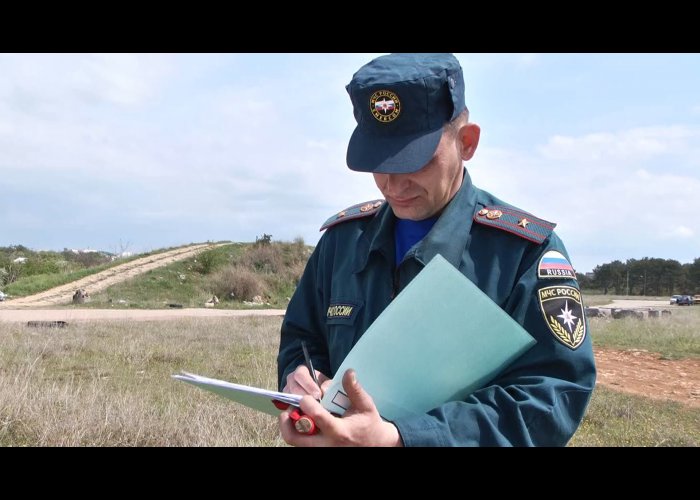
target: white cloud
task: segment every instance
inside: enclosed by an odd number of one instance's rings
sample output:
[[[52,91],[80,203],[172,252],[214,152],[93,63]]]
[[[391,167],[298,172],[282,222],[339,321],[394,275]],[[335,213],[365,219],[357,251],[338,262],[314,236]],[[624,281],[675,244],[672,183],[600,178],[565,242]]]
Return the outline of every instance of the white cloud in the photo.
[[[666,235],[671,238],[686,239],[693,237],[696,233],[694,230],[686,226],[681,225],[670,228],[670,230]]]
[[[604,132],[579,136],[555,136],[533,152],[482,148],[468,166],[476,185],[537,216],[558,223],[557,231],[564,241],[577,268],[588,270],[599,264],[617,259],[636,258],[646,256],[677,259],[685,263],[700,255],[700,219],[694,216],[700,212],[700,172],[696,167],[700,130],[682,126],[629,129],[614,133]],[[679,248],[668,244],[669,239],[684,240],[684,246]]]
[[[589,134],[580,137],[562,136],[558,135],[551,137],[547,144],[539,148],[540,154],[549,159],[581,162],[585,161],[614,160],[628,163],[645,160],[660,155],[674,156],[684,152],[697,151],[697,145],[700,140],[700,129],[686,126],[671,126],[667,127],[654,127],[636,128],[615,133],[608,132]]]
[[[345,86],[354,71],[373,56],[365,55],[109,55],[19,55],[0,55],[0,186],[0,245],[9,242],[33,245],[32,241],[50,242],[56,247],[106,247],[100,241],[116,242],[119,238],[133,242],[133,250],[210,239],[250,240],[266,231],[279,240],[301,235],[312,245],[319,238],[318,228],[328,216],[350,205],[380,196],[370,174],[351,172],[345,165],[346,144],[355,125]],[[557,224],[577,269],[585,270],[617,258],[652,256],[686,259],[676,253],[680,247],[691,259],[700,245],[700,219],[686,215],[700,213],[700,128],[686,125],[608,129],[585,135],[557,134],[534,147],[517,149],[513,140],[503,149],[488,148],[486,141],[467,165],[476,185],[515,205]],[[544,57],[526,55],[462,56],[466,72],[497,68],[545,66]]]
[[[82,102],[94,105],[105,103],[121,106],[141,105],[148,100],[171,73],[171,56],[140,54],[5,54],[0,56],[0,73],[6,76],[0,83],[0,99],[21,112],[53,115],[56,119],[70,113],[74,106]]]

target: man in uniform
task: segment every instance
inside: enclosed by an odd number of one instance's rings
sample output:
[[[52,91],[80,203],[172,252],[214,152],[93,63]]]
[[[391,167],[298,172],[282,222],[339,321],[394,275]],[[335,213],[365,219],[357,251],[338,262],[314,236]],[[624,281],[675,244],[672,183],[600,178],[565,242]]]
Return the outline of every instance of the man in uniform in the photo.
[[[312,255],[287,310],[282,326],[278,363],[279,386],[283,391],[305,395],[300,408],[314,420],[319,432],[310,436],[297,432],[288,413],[280,414],[281,437],[289,444],[301,446],[334,445],[427,446],[565,446],[581,422],[595,383],[595,366],[578,284],[564,244],[553,231],[555,225],[514,207],[475,187],[462,163],[471,159],[479,143],[480,128],[469,120],[461,65],[451,54],[393,54],[377,58],[358,70],[347,87],[358,123],[348,145],[347,162],[352,171],[371,172],[385,199],[361,203],[333,215],[321,228],[326,230]],[[443,256],[536,338],[537,343],[488,384],[461,401],[450,401],[422,415],[384,421],[351,369],[342,376],[351,407],[341,419],[330,414],[317,401],[349,351],[391,301],[437,253]],[[305,363],[301,342],[307,343],[321,388],[314,382]]]

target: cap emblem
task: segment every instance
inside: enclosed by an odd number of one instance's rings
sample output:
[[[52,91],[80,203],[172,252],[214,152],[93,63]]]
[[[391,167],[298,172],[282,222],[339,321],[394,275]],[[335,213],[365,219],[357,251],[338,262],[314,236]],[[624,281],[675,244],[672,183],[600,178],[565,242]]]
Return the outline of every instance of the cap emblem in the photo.
[[[370,98],[370,110],[375,119],[383,123],[388,123],[393,121],[399,116],[401,109],[401,104],[397,95],[393,92],[386,90],[381,90],[374,92]]]

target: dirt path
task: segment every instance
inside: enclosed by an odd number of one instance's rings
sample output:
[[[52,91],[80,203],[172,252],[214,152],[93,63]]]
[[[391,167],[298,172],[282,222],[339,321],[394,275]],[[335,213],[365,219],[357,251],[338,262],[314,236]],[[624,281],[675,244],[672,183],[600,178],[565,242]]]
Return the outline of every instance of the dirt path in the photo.
[[[624,309],[647,308],[658,308],[669,307],[670,305],[668,300],[643,300],[621,299],[615,299],[609,304],[595,307],[604,308],[617,308]]]
[[[660,359],[659,355],[647,351],[634,349],[628,350],[596,349],[595,356],[598,373],[597,383],[616,390],[661,400],[667,399],[679,402],[695,408],[700,408],[700,359],[694,358],[678,360],[670,360]]]
[[[22,323],[30,321],[63,321],[69,323],[79,321],[119,320],[126,321],[149,321],[172,320],[187,317],[225,317],[248,316],[284,316],[285,310],[279,309],[249,309],[245,310],[192,308],[174,309],[101,309],[68,308],[54,309],[25,309],[0,309],[0,322],[18,322]]]
[[[224,244],[198,244],[161,253],[137,259],[111,268],[101,272],[61,286],[30,296],[7,300],[0,303],[0,312],[4,309],[29,308],[41,308],[71,303],[73,295],[78,288],[85,289],[89,294],[93,294],[106,288],[153,269],[181,260],[191,257],[204,250],[223,245]]]

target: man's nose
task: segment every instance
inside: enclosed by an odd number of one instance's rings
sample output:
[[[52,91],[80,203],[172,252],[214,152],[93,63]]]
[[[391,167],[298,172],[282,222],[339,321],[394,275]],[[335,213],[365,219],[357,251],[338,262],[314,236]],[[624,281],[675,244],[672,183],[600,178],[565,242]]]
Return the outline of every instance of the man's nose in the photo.
[[[410,182],[408,174],[387,174],[387,178],[385,186],[385,190],[393,194],[397,194],[402,192],[407,187]]]

